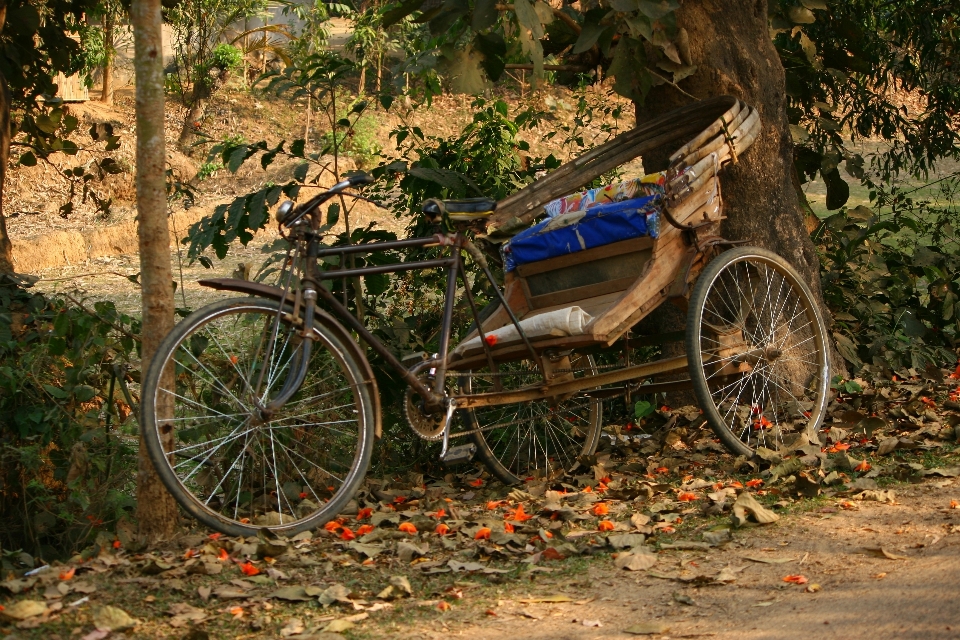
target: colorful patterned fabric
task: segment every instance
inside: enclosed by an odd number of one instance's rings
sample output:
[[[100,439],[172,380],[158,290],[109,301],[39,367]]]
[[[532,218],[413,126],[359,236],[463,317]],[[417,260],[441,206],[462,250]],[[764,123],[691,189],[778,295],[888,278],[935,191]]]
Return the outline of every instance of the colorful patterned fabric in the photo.
[[[663,196],[665,187],[666,177],[664,172],[660,172],[614,184],[563,197],[547,203],[544,207],[547,216],[551,218],[573,212],[581,211],[597,205],[654,195]]]

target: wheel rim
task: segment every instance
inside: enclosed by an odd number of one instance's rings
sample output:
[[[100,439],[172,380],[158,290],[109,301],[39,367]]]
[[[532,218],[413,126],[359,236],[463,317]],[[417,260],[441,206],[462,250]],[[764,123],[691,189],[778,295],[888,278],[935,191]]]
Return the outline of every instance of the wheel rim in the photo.
[[[809,296],[792,270],[758,255],[748,255],[724,265],[710,282],[697,319],[701,368],[698,373],[702,376],[710,401],[704,409],[713,414],[713,419],[750,449],[762,446],[777,449],[787,436],[820,426],[825,405],[828,369],[822,323]]]
[[[325,515],[352,493],[362,449],[364,406],[359,387],[338,346],[317,331],[307,377],[297,392],[276,414],[265,418],[261,410],[280,390],[302,339],[285,323],[277,322],[276,308],[266,305],[227,309],[198,321],[170,351],[154,395],[156,428],[167,454],[164,458],[182,493],[181,504],[194,514],[203,510],[219,521],[242,527],[269,527],[280,530],[297,530]]]
[[[491,455],[506,473],[499,474],[505,482],[515,483],[533,478],[549,478],[572,468],[581,456],[593,454],[600,430],[601,404],[599,400],[579,395],[557,401],[545,400],[494,406],[469,411],[471,429],[483,429],[481,435]],[[498,378],[502,390],[516,389],[539,383],[542,379],[538,368],[528,360],[500,364],[497,377],[474,372],[461,385],[469,393],[486,393],[496,391],[496,382]],[[595,365],[589,356],[574,358],[572,368],[595,373]]]

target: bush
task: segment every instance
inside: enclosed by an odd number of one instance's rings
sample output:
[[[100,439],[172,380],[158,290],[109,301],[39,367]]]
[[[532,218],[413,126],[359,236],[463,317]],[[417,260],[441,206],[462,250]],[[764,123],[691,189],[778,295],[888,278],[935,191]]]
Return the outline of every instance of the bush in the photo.
[[[87,545],[103,530],[112,530],[118,520],[132,513],[137,450],[137,432],[127,364],[135,353],[135,335],[139,330],[132,318],[119,313],[111,302],[99,302],[91,309],[61,298],[47,298],[10,284],[0,284],[0,414],[5,418],[0,423],[0,550],[25,549],[47,561]]]
[[[960,242],[955,231],[960,214],[954,205],[960,185],[955,177],[940,182],[936,199],[914,197],[918,189],[872,184],[873,209],[861,206],[851,209],[844,208],[823,221],[813,235],[822,255],[822,280],[825,299],[833,314],[835,339],[841,354],[856,371],[864,367],[896,372],[909,368],[921,370],[929,364],[940,366],[954,362],[960,338]]]

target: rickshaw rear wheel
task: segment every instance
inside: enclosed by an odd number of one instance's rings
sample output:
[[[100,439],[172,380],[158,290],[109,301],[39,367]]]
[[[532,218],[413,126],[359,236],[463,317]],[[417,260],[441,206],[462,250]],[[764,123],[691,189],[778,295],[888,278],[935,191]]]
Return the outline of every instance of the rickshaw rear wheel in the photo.
[[[740,247],[723,252],[704,268],[691,294],[686,331],[686,349],[694,392],[708,422],[722,443],[734,454],[750,455],[760,446],[775,450],[805,434],[814,438],[823,423],[829,398],[830,370],[826,329],[816,301],[804,280],[788,262],[771,251],[755,247]]]

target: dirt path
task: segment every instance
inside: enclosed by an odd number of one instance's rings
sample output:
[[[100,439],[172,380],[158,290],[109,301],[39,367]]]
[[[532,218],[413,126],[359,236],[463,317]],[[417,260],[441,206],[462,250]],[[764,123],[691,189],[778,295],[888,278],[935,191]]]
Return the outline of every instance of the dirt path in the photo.
[[[745,532],[721,548],[702,551],[661,551],[657,565],[641,577],[612,568],[612,562],[597,562],[563,591],[584,600],[559,604],[519,604],[515,595],[492,609],[496,616],[480,612],[481,622],[427,636],[499,640],[505,633],[530,640],[580,640],[633,636],[624,630],[639,626],[662,631],[661,637],[710,637],[723,639],[822,638],[960,638],[960,611],[954,599],[960,584],[960,536],[950,532],[960,528],[960,510],[948,509],[951,499],[960,495],[960,488],[953,480],[908,486],[897,494],[897,505],[862,502],[847,510],[831,506],[793,515],[771,527]],[[735,583],[698,586],[682,582],[700,576],[715,576],[726,566],[736,574]],[[783,582],[786,575],[803,575],[809,582],[804,586]],[[880,557],[865,548],[882,549],[903,559]],[[512,591],[523,594],[542,590],[517,585]],[[764,564],[760,559],[784,564]],[[598,622],[602,627],[583,626]],[[418,637],[419,629],[407,637]]]

